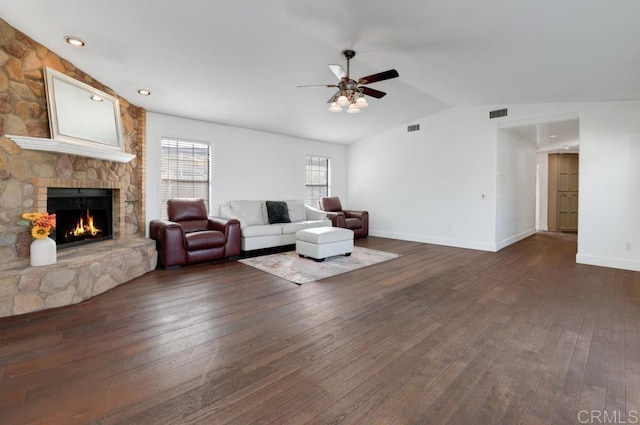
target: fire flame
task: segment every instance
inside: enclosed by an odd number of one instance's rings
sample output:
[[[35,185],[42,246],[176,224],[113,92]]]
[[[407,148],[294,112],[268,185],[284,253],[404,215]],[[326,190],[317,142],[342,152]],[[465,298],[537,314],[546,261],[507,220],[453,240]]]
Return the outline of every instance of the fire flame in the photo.
[[[73,236],[81,236],[87,234],[91,234],[91,236],[96,236],[97,234],[102,232],[102,230],[95,227],[93,221],[93,217],[87,209],[86,219],[87,217],[87,222],[88,223],[84,224],[84,219],[82,216],[80,219],[76,226],[76,227],[73,231]]]

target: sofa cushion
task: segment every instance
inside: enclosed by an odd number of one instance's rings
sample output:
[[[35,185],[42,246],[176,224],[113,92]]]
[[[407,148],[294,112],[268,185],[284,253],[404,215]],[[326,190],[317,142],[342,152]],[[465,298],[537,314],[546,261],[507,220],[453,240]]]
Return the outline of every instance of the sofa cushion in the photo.
[[[241,233],[242,237],[270,236],[275,235],[282,235],[282,224],[274,224],[270,225],[268,224],[266,225],[260,225],[248,226],[241,229]]]
[[[302,200],[287,200],[286,202],[288,209],[290,219],[292,223],[299,222],[307,220],[307,215],[305,205]]]
[[[290,223],[286,223],[282,225],[282,233],[285,234],[296,233],[297,231],[309,228],[326,227],[331,227],[331,222],[328,220],[308,220],[310,221],[305,221]]]
[[[291,221],[288,211],[287,203],[283,201],[266,201],[267,210],[270,224],[281,223],[290,223]]]
[[[233,218],[239,219],[243,225],[259,225],[266,224],[263,220],[261,208],[261,201],[230,201],[229,205]]]
[[[263,220],[262,224],[269,224],[269,219],[266,205],[266,201],[262,200],[261,202],[260,200],[261,206],[261,211]]]

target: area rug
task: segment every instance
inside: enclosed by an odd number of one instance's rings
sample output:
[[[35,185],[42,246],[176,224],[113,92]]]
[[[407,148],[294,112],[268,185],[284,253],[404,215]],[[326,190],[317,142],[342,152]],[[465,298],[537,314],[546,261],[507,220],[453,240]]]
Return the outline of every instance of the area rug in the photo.
[[[324,262],[316,262],[307,258],[300,258],[295,251],[267,255],[239,260],[240,262],[300,285],[351,271],[399,257],[401,255],[355,246],[352,255],[347,257],[343,255],[326,258]]]

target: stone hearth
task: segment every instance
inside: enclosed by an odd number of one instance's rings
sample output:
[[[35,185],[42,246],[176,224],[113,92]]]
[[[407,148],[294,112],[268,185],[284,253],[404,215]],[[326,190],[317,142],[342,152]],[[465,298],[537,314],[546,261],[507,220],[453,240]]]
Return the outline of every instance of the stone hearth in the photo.
[[[1,272],[0,285],[0,317],[20,314],[77,303],[106,291],[155,269],[157,260],[157,253],[154,240],[142,237],[138,237],[94,243],[89,251],[86,247],[72,248],[58,253],[58,263],[48,266],[32,267],[25,262],[9,268],[2,268],[9,264],[0,265]]]

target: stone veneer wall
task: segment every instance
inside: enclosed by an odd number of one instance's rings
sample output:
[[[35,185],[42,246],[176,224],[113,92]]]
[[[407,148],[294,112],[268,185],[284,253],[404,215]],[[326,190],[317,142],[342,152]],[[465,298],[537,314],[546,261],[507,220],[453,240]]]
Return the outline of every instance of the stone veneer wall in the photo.
[[[125,151],[137,155],[130,163],[121,163],[71,155],[21,149],[5,134],[50,138],[43,68],[47,66],[115,96],[114,92],[0,19],[0,317],[69,305],[99,294],[154,269],[158,260],[154,241],[144,237],[145,143],[146,111],[119,97],[124,131]],[[30,268],[28,260],[29,247],[32,239],[27,228],[16,225],[22,214],[27,211],[46,211],[47,187],[70,187],[109,188],[114,190],[114,240],[60,251],[57,264]]]
[[[8,134],[50,138],[43,68],[47,66],[113,95],[117,94],[54,53],[0,19],[0,269],[8,263],[27,259],[31,237],[26,228],[16,225],[22,213],[28,211],[43,211],[42,202],[37,199],[42,193],[41,183],[53,181],[72,181],[75,187],[101,187],[105,183],[120,190],[122,210],[116,217],[122,223],[114,223],[114,229],[119,229],[118,237],[144,236],[144,186],[145,110],[129,103],[126,99],[119,97],[123,126],[126,152],[135,154],[136,158],[127,164],[63,154],[24,150],[4,136]]]

